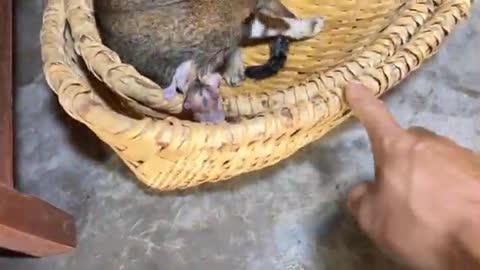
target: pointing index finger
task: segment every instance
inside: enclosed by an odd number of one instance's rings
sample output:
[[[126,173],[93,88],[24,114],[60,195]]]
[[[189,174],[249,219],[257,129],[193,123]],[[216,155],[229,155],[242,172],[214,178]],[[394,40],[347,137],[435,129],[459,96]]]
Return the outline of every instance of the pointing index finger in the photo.
[[[358,82],[352,82],[347,86],[346,93],[346,98],[354,114],[360,121],[364,125],[372,143],[374,144],[377,140],[397,134],[402,129],[393,116],[388,110],[382,101],[375,97],[372,92],[360,83]]]

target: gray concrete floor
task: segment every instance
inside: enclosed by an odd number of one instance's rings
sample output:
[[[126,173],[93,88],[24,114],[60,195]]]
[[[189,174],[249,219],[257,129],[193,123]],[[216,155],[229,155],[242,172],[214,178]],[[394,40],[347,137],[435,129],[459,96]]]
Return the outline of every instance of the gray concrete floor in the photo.
[[[88,130],[65,115],[45,83],[42,75],[38,36],[41,20],[41,0],[17,0],[16,87],[16,138],[17,182],[19,189],[44,199],[73,214],[77,219],[79,248],[71,254],[43,259],[0,257],[0,269],[77,270],[99,270],[236,269],[259,270],[271,269],[286,270],[317,269],[397,269],[374,249],[354,227],[344,218],[338,204],[344,191],[354,183],[372,177],[372,159],[365,133],[355,120],[349,121],[320,141],[307,147],[291,158],[272,168],[246,175],[222,184],[205,186],[194,190],[158,195],[145,192],[133,179],[123,164]],[[477,4],[469,21],[462,24],[452,35],[436,57],[429,61],[415,74],[386,96],[387,103],[403,125],[422,125],[456,140],[463,145],[480,151],[480,71],[478,51],[480,47],[480,8]]]

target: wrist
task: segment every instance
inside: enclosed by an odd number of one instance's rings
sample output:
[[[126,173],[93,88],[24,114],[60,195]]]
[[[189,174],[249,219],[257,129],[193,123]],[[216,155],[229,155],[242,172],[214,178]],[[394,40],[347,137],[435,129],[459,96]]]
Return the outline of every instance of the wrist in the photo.
[[[480,214],[480,210],[476,217],[471,217],[470,221],[463,226],[464,228],[458,233],[457,240],[458,247],[463,254],[470,256],[474,260],[480,265],[480,220],[478,216]]]
[[[456,227],[452,232],[452,239],[453,239],[451,252],[452,266],[457,267],[453,269],[480,269],[480,187],[480,181],[471,181],[467,191],[463,197],[464,200],[461,208],[459,221]]]

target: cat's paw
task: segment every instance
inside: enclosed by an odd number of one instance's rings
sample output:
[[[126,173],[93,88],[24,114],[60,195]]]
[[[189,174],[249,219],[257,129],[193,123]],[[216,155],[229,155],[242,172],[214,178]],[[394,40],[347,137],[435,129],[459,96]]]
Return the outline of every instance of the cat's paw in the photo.
[[[240,62],[238,61],[227,66],[227,68],[224,74],[223,75],[224,79],[229,86],[233,87],[237,87],[246,79],[245,72],[245,68],[240,58]]]
[[[316,35],[323,29],[324,25],[324,18],[320,16],[315,16],[317,17],[313,17],[305,19],[296,19],[286,18],[285,20],[289,25],[289,29],[282,34],[285,36],[294,39],[299,40],[312,37]]]
[[[311,36],[317,35],[317,34],[321,32],[321,31],[324,27],[325,21],[324,17],[320,16],[318,16],[310,18],[311,27],[312,31]]]
[[[227,84],[232,87],[236,87],[240,85],[242,81],[244,81],[246,77],[245,76],[245,68],[242,59],[242,51],[238,48],[229,56],[227,64],[223,74],[223,77]]]
[[[228,85],[232,87],[237,87],[241,85],[241,83],[246,79],[244,69],[241,70],[239,70],[232,72],[227,72],[224,74],[224,78],[227,84]]]

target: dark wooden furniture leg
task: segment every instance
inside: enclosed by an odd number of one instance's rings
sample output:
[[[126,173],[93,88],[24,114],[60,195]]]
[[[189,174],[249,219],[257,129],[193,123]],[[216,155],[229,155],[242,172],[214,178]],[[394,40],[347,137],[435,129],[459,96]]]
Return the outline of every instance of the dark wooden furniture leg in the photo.
[[[0,248],[20,252],[34,256],[45,256],[63,253],[71,250],[76,246],[75,224],[72,216],[37,198],[20,193],[14,189],[13,174],[13,125],[12,116],[13,112],[12,91],[12,41],[13,11],[12,0],[0,0]]]

